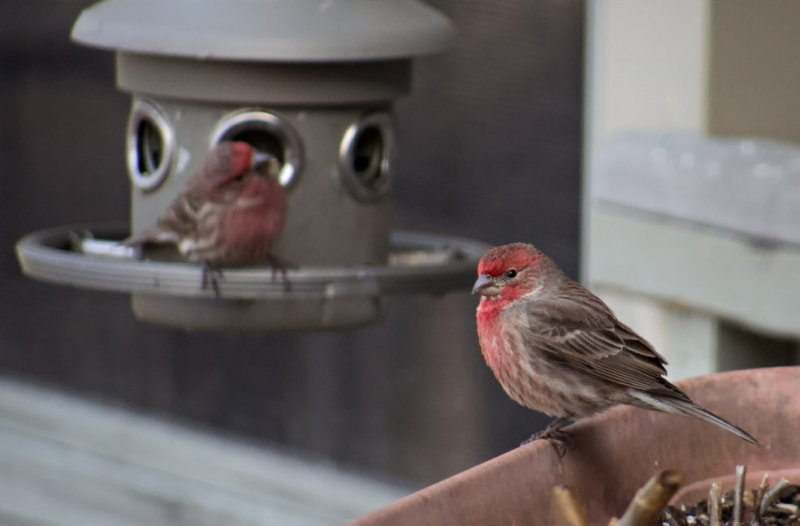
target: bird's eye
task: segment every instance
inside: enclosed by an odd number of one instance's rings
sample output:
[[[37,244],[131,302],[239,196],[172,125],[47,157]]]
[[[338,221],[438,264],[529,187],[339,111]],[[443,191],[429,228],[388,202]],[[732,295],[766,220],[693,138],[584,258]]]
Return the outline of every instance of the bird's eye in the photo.
[[[507,278],[512,279],[517,276],[517,271],[514,269],[510,269],[505,274]]]
[[[243,181],[244,177],[244,173],[242,173],[233,178],[233,181],[235,181],[239,182]]]

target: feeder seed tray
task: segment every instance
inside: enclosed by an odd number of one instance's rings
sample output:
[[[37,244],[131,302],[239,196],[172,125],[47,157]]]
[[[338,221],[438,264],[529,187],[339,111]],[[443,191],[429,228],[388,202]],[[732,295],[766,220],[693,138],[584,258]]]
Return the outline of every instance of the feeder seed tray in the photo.
[[[49,282],[99,290],[134,293],[133,308],[138,318],[155,323],[191,329],[220,329],[255,330],[328,328],[361,324],[373,321],[383,315],[387,295],[424,292],[440,294],[461,288],[466,291],[473,279],[477,262],[489,247],[481,242],[435,235],[393,231],[388,265],[340,267],[306,267],[290,268],[285,272],[292,288],[287,291],[281,275],[269,267],[226,268],[220,284],[221,298],[215,298],[213,291],[201,289],[202,269],[196,264],[134,259],[132,250],[115,243],[127,236],[127,225],[101,225],[64,226],[28,234],[17,243],[17,254],[23,271],[27,276]],[[97,247],[105,247],[104,254],[85,253]]]

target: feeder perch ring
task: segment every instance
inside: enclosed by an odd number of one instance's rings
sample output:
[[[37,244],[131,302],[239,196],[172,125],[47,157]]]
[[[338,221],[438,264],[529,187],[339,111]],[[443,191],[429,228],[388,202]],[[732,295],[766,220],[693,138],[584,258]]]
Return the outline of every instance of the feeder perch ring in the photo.
[[[292,288],[287,291],[279,272],[275,273],[270,266],[256,267],[226,268],[221,286],[222,300],[299,299],[370,296],[425,292],[439,294],[459,289],[468,290],[473,280],[477,263],[490,247],[482,242],[438,235],[396,231],[391,234],[391,250],[388,264],[344,267],[302,267],[285,271]],[[16,251],[24,273],[30,277],[50,282],[100,290],[141,293],[189,298],[213,298],[213,291],[201,289],[201,267],[196,264],[133,259],[133,250],[116,243],[128,233],[124,225],[88,225],[64,226],[28,234],[17,243]],[[85,237],[90,232],[89,239],[112,247],[103,255],[90,255],[75,250],[78,236]]]

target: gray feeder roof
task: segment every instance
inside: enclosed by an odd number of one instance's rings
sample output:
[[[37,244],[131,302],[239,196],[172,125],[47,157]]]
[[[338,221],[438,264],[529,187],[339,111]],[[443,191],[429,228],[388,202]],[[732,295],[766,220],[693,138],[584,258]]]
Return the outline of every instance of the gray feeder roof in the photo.
[[[106,0],[83,10],[72,31],[72,40],[86,45],[137,53],[207,59],[301,62],[375,60],[410,57],[443,50],[453,42],[455,31],[447,18],[427,5],[414,0]]]

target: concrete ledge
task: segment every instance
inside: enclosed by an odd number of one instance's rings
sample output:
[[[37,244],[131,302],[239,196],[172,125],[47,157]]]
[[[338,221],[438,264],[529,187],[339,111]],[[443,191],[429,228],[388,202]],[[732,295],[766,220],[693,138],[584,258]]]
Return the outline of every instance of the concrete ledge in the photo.
[[[408,491],[336,469],[332,466],[242,444],[147,417],[93,403],[7,379],[0,379],[0,523],[7,525],[73,525],[88,526],[160,524],[167,525],[307,525],[340,524],[385,505],[405,495]]]

